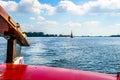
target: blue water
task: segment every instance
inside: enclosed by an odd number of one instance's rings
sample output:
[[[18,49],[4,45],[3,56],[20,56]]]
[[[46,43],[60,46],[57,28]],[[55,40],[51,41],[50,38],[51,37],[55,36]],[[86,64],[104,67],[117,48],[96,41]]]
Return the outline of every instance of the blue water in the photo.
[[[81,70],[93,71],[98,72],[114,74],[120,71],[120,37],[80,37],[70,38],[66,38],[60,37],[62,38],[48,37],[44,37],[46,38],[40,37],[29,37],[30,43],[31,41],[31,46],[29,47],[23,47],[22,49],[23,57],[24,55],[25,64],[36,65],[48,66],[57,67],[67,68]],[[2,60],[5,59],[6,48],[5,39],[1,39],[0,37],[0,59],[1,63],[5,62]]]
[[[4,63],[6,58],[6,54],[7,46],[7,42],[4,38],[0,37],[0,63]]]

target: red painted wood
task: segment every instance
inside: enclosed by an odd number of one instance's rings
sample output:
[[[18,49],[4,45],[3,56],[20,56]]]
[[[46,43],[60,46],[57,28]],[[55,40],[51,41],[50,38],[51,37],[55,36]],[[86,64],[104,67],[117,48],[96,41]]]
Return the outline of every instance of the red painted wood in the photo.
[[[26,36],[23,32],[18,24],[12,20],[12,19],[2,7],[0,5],[0,35],[4,36],[6,39],[6,35],[8,37],[9,36],[10,38],[11,34],[16,36],[14,37],[17,39],[17,43],[23,46],[29,46],[30,44]]]
[[[116,80],[116,76],[110,74],[106,74],[93,72],[85,71],[73,70],[69,69],[57,68],[52,67],[38,66],[24,65],[8,64],[1,64],[0,67],[0,80]]]

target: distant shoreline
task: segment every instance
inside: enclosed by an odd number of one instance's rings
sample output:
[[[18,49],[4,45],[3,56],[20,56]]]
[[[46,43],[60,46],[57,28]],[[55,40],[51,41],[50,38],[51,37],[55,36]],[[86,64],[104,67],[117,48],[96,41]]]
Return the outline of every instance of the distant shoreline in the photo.
[[[25,34],[29,37],[70,37],[70,35],[66,35],[60,34],[59,35],[55,34],[46,34],[43,32],[25,32]],[[120,37],[120,35],[116,35],[104,36],[91,36],[87,35],[89,36],[73,36],[76,37]]]
[[[43,32],[24,32],[27,36],[28,37],[70,37],[70,35],[65,35],[61,34],[57,35],[59,34],[46,34]],[[92,36],[86,35],[88,36],[73,36],[76,37],[120,37],[120,35],[116,35],[104,36]],[[1,34],[0,36],[1,38]]]
[[[70,37],[72,35],[68,35],[58,34],[60,35],[54,34],[45,34],[42,32],[23,32],[29,37]]]

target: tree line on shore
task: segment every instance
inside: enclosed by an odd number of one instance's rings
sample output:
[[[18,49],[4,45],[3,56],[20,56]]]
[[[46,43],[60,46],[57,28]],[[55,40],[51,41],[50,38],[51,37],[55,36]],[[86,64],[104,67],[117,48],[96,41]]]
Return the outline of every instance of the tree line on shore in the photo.
[[[59,34],[61,35],[53,34],[46,34],[43,32],[25,32],[25,34],[29,37],[70,37],[70,35],[65,35]]]
[[[58,34],[60,35],[54,34],[46,34],[43,32],[25,32],[25,34],[29,37],[70,37],[70,35],[66,35]],[[120,35],[111,35],[109,36],[98,36],[101,37],[120,37]],[[80,36],[83,37],[92,37],[90,36]]]

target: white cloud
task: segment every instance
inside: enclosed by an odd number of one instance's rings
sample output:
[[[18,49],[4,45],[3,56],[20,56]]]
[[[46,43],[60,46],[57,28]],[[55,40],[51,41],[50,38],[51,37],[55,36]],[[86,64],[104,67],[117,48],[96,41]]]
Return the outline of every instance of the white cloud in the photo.
[[[84,22],[83,25],[86,26],[92,27],[95,26],[99,26],[100,22],[98,21],[86,21],[88,22]]]
[[[120,24],[118,23],[115,24],[107,25],[107,27],[101,28],[105,34],[110,35],[115,35],[120,34]],[[102,33],[102,32],[101,31],[101,33]]]
[[[81,15],[88,13],[110,13],[108,14],[113,13],[111,14],[116,13],[120,13],[120,0],[97,0],[85,2],[84,4],[76,4],[69,0],[64,0],[60,1],[58,5],[54,6],[52,6],[48,4],[42,4],[37,0],[22,0],[18,3],[17,3],[14,1],[5,1],[1,0],[0,2],[0,6],[1,5],[6,9],[9,11],[19,12],[24,13],[31,13],[38,14],[43,13],[48,15],[52,15],[56,13],[56,12],[59,13],[63,13],[67,12],[76,14]]]
[[[30,17],[30,20],[35,20],[35,17]]]
[[[47,4],[42,4],[37,0],[22,0],[18,3],[17,3],[14,1],[2,1],[4,0],[0,1],[0,5],[6,9],[7,10],[13,12],[14,11],[15,12],[22,13],[26,14],[31,13],[37,14],[44,13],[48,15],[51,15],[55,13],[55,7],[53,7]]]
[[[38,0],[21,0],[18,4],[18,11],[25,13],[30,13],[28,12],[38,14],[42,11],[40,9],[41,5]]]
[[[55,21],[46,21],[47,25],[57,25],[57,22]]]
[[[37,24],[39,24],[41,26],[54,26],[58,24],[56,21],[50,20],[45,19],[43,16],[38,16],[38,20]]]
[[[0,5],[6,9],[11,12],[15,12],[17,9],[18,4],[16,2],[12,1],[4,2],[6,1],[0,1]]]
[[[45,14],[51,15],[55,14],[55,7],[53,7],[47,4],[43,4],[41,7],[41,8]]]
[[[45,20],[43,21],[39,21],[36,23],[40,26],[47,27],[56,26],[58,23],[55,21],[49,20]]]
[[[55,7],[52,6],[47,4],[42,4],[37,0],[22,0],[18,3],[17,3],[14,1],[0,1],[0,5],[1,5],[9,11],[17,11],[25,13],[29,13],[40,14],[42,12],[46,14],[51,15],[55,14],[55,11],[59,13],[70,12],[75,14],[79,14],[80,15],[85,14],[89,12],[94,13],[101,13],[99,12],[106,13],[112,13],[110,12],[120,13],[120,1],[118,0],[103,0],[89,1],[81,5],[73,3],[72,1],[68,0],[64,0],[59,2],[59,4]],[[10,5],[12,6],[9,6]]]
[[[68,1],[61,1],[57,7],[56,6],[56,10],[58,13],[61,12],[59,13],[68,12],[79,14],[84,14],[85,12],[85,10],[83,10],[82,6],[77,5],[72,2],[67,0]]]
[[[21,26],[22,30],[27,32],[28,31],[34,31],[35,29],[32,24],[30,24],[22,23]]]
[[[67,23],[63,26],[70,27],[80,27],[82,25],[80,23],[76,22],[69,22]]]
[[[89,1],[81,5],[75,4],[71,1],[67,0],[63,1],[62,0],[56,8],[56,11],[59,13],[71,12],[72,13],[82,15],[90,12],[93,13],[120,13],[120,7],[119,3],[120,5],[120,0],[103,0]]]
[[[120,9],[120,5],[118,4],[120,4],[120,0],[98,0],[98,4],[101,8],[106,9]]]
[[[120,27],[120,23],[116,23],[118,24],[115,24],[115,26]]]
[[[120,5],[120,0],[98,0],[96,1],[92,1],[84,4],[88,4],[92,6],[90,6],[89,12],[96,13],[106,13],[110,14],[117,13],[115,14],[120,13],[120,7],[119,3]]]
[[[38,20],[40,21],[44,21],[46,19],[44,17],[40,16],[38,16]]]

